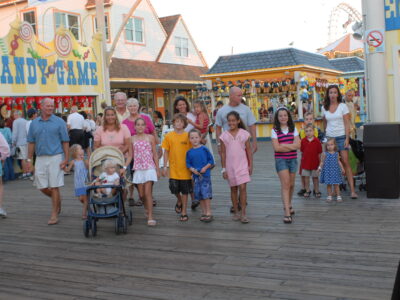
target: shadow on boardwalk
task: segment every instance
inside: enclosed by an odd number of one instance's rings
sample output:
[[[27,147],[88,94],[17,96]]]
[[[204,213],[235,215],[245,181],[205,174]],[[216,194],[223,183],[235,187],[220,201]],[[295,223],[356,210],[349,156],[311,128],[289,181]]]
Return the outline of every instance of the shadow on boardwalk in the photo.
[[[229,188],[221,177],[219,164],[213,172],[214,204],[215,221],[209,224],[199,222],[200,211],[189,214],[189,223],[180,223],[173,209],[175,199],[169,194],[166,178],[155,186],[157,228],[146,227],[142,207],[134,209],[134,222],[127,235],[114,235],[113,221],[99,221],[97,238],[83,237],[80,202],[73,197],[72,176],[66,177],[66,186],[62,189],[63,207],[59,225],[46,226],[50,211],[50,202],[33,188],[30,181],[17,181],[5,184],[5,205],[10,217],[0,221],[0,299],[264,299],[366,299],[377,300],[390,298],[400,251],[399,243],[400,237],[399,226],[400,200],[367,199],[362,192],[359,200],[349,200],[346,193],[342,204],[328,204],[323,200],[294,198],[294,207],[296,211],[294,223],[288,226],[282,223],[283,214],[279,182],[274,169],[271,143],[259,143],[259,151],[255,157],[255,173],[248,187],[250,224],[245,225],[231,221],[229,210]]]

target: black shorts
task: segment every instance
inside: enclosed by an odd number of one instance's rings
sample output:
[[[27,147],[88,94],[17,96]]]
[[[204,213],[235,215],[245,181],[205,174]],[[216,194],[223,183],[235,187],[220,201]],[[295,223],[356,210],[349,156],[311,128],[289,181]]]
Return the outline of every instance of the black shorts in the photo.
[[[75,144],[77,144],[81,145],[82,148],[85,149],[84,144],[84,131],[80,129],[73,129],[69,131],[69,136],[70,140],[69,145],[71,146]]]
[[[169,188],[172,194],[189,194],[193,192],[193,186],[192,181],[191,179],[187,180],[181,180],[173,179],[169,179]]]

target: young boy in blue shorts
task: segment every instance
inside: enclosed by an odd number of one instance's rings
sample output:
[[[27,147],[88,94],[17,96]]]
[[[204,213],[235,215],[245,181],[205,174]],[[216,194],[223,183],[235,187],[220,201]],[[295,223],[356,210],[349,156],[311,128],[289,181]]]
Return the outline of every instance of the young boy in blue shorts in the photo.
[[[211,169],[214,165],[214,160],[212,155],[208,149],[201,144],[201,133],[196,129],[194,129],[189,132],[189,139],[193,147],[186,153],[186,164],[188,169],[193,173],[194,189],[194,196],[196,201],[200,201],[200,205],[202,210],[202,215],[199,221],[207,222],[211,222],[213,218],[211,211],[212,188],[211,179]]]

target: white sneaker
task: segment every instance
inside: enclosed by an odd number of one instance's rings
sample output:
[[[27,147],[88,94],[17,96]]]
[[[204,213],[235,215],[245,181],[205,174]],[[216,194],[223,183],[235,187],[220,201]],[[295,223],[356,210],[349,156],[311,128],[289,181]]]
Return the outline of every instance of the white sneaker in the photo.
[[[5,218],[7,217],[7,212],[2,208],[0,208],[0,217]]]

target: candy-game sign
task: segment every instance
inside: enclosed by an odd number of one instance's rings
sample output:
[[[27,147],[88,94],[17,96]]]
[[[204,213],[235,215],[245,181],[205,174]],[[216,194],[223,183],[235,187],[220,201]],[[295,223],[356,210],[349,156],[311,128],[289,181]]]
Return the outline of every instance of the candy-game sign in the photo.
[[[68,30],[59,27],[52,42],[44,43],[36,38],[32,27],[29,23],[16,20],[11,25],[11,29],[8,35],[0,40],[0,95],[12,96],[14,94],[38,95],[65,94],[101,94],[103,90],[101,50],[101,35],[96,34],[89,47],[85,47],[79,44]]]

